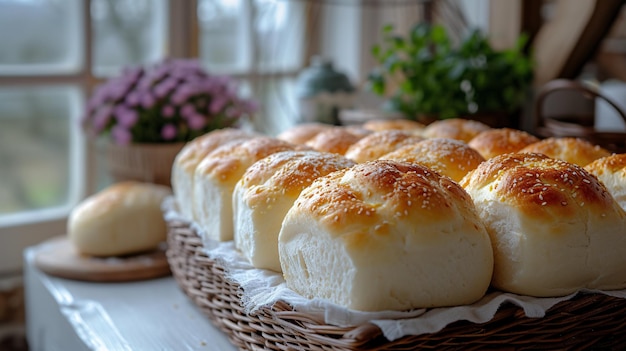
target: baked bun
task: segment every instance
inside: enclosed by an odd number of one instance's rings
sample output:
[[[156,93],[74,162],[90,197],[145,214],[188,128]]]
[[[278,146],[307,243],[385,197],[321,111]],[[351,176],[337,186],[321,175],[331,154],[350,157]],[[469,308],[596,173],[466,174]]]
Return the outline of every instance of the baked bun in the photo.
[[[376,132],[364,137],[353,144],[346,151],[345,156],[359,163],[361,163],[374,160],[405,145],[412,145],[425,139],[406,131],[398,130],[388,130],[384,131]]]
[[[421,135],[425,127],[425,125],[416,121],[405,119],[394,119],[390,120],[386,119],[374,119],[363,123],[362,127],[369,130],[376,132],[380,131],[393,130],[402,130],[410,132],[417,135]]]
[[[255,134],[236,129],[226,128],[227,129],[216,130],[198,137],[187,143],[177,155],[174,161],[172,169],[171,180],[172,187],[178,207],[179,213],[190,220],[194,219],[194,211],[192,206],[193,190],[194,186],[193,183],[194,173],[197,166],[204,157],[221,145],[238,140],[251,139]]]
[[[501,154],[518,152],[520,150],[529,145],[540,141],[538,138],[526,132],[519,130],[507,128],[500,128],[487,130],[480,133],[469,141],[468,145],[479,152],[486,160]]]
[[[582,288],[609,290],[626,288],[626,214],[619,206],[596,177],[577,165],[538,154],[504,154],[488,160],[466,176],[460,183],[471,196],[493,242],[495,260],[493,286],[504,291],[525,295],[544,297],[568,295]]]
[[[405,310],[414,308],[459,305],[472,303],[481,298],[488,288],[492,273],[493,257],[491,245],[487,232],[479,219],[469,196],[458,184],[422,166],[414,164],[377,160],[335,172],[314,181],[312,185],[304,189],[285,217],[279,237],[279,256],[284,277],[289,288],[308,298],[322,298],[347,308],[366,311]]]
[[[520,150],[520,152],[529,153],[540,153],[548,156],[552,158],[563,160],[580,166],[584,166],[599,158],[609,156],[610,152],[599,146],[579,138],[563,137],[551,137],[529,145]]]
[[[615,154],[595,160],[584,168],[599,179],[606,187],[609,192],[620,205],[624,209],[626,209],[626,154]]]
[[[334,128],[334,126],[328,124],[316,123],[302,123],[294,126],[278,134],[277,138],[294,144],[304,144],[311,139],[317,134],[323,131],[328,130]]]
[[[463,142],[458,140],[441,138],[434,138],[432,139],[427,139],[416,144],[405,146],[393,152],[387,154],[380,157],[380,159],[384,159],[404,162],[417,163],[430,168],[458,182],[470,171],[476,168],[485,159],[476,151]]]
[[[195,171],[194,178],[194,194],[193,199],[196,212],[196,222],[203,230],[207,238],[220,241],[233,240],[233,218],[232,199],[234,187],[249,166],[261,159],[277,152],[295,150],[295,145],[278,139],[267,137],[258,137],[252,139],[231,143],[218,148],[204,158],[199,164]]]
[[[160,243],[166,239],[166,224],[161,213],[161,204],[165,198],[171,194],[171,189],[167,186],[129,181],[112,185],[80,202],[71,212],[68,219],[68,238],[79,253],[92,256],[118,256],[132,254],[156,249]]]
[[[427,138],[449,138],[463,141],[467,143],[473,138],[481,132],[492,129],[487,125],[477,121],[458,118],[451,119],[437,120],[425,127],[422,135]]]
[[[365,134],[359,134],[355,132],[359,130],[352,131],[343,127],[335,127],[331,129],[323,131],[317,134],[311,139],[304,144],[315,150],[323,152],[327,152],[344,155],[350,146],[365,136]]]
[[[256,268],[268,269],[280,272],[281,270],[278,254],[278,237],[283,219],[287,212],[302,190],[319,177],[337,170],[353,166],[354,162],[340,155],[313,151],[286,151],[273,154],[257,162],[250,166],[236,185],[233,196],[234,226],[234,235],[235,245],[252,264]]]

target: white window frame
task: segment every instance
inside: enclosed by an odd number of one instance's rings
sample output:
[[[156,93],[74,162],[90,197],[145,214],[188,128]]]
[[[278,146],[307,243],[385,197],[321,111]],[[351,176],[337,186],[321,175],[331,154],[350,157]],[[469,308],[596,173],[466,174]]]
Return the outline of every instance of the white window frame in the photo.
[[[8,215],[0,226],[0,274],[12,273],[22,268],[22,252],[24,248],[56,235],[60,235],[64,233],[68,214],[74,204],[86,194],[91,185],[89,180],[94,178],[88,176],[88,165],[92,159],[93,151],[80,132],[77,120],[70,132],[70,165],[78,163],[80,167],[69,170],[72,174],[71,179],[76,180],[77,184],[72,184],[68,203],[57,207]],[[28,88],[44,86],[53,86],[70,85],[77,86],[88,95],[96,81],[90,73],[92,60],[91,53],[91,27],[89,13],[90,0],[86,0],[82,5],[82,17],[80,21],[83,31],[79,38],[82,43],[82,67],[77,73],[41,74],[37,75],[33,73],[23,76],[19,71],[14,75],[0,75],[0,88]]]
[[[257,64],[258,43],[254,38],[254,26],[249,26],[252,41],[251,60],[253,64],[249,71],[232,75],[236,78],[244,78],[250,81],[252,92],[257,91],[264,78],[296,78],[313,54],[332,59],[338,68],[346,72],[352,81],[359,85],[366,77],[372,62],[370,51],[376,40],[380,21],[372,7],[384,6],[384,0],[379,3],[348,0],[344,3],[319,3],[315,0],[292,0],[306,2],[304,40],[309,44],[303,48],[303,66],[289,71],[261,71]],[[78,182],[68,204],[53,210],[45,210],[17,216],[13,224],[0,225],[0,274],[18,272],[22,266],[22,250],[48,238],[65,234],[68,213],[81,199],[97,191],[97,169],[96,156],[98,151],[95,145],[84,138],[80,130],[74,129],[70,157],[80,165],[73,171]],[[82,68],[76,73],[41,75],[0,75],[0,87],[31,87],[43,85],[78,85],[87,97],[102,80],[94,75],[92,52],[91,0],[82,0]],[[166,41],[164,56],[178,58],[199,57],[199,33],[197,11],[198,0],[167,0]],[[267,121],[259,121],[257,128],[263,132]],[[342,13],[340,20],[335,22],[338,10]],[[287,127],[286,121],[279,121],[274,123]],[[253,0],[246,0],[251,10]],[[337,41],[345,43],[338,46]],[[77,120],[74,127],[78,128]],[[338,33],[345,33],[338,37]]]
[[[66,231],[67,217],[74,206],[83,198],[97,191],[96,177],[97,165],[95,160],[98,152],[97,147],[86,139],[79,129],[79,121],[72,121],[70,147],[70,165],[79,165],[70,171],[77,183],[71,186],[72,190],[67,204],[53,208],[7,215],[0,224],[0,275],[14,273],[22,269],[22,253],[25,248],[36,244],[55,236],[64,235]],[[52,74],[27,73],[18,71],[14,74],[0,74],[0,88],[31,87],[63,85],[77,86],[84,92],[83,101],[90,95],[96,85],[102,82],[102,78],[96,77],[93,67],[92,47],[91,0],[82,0],[80,12],[82,16],[80,20],[82,31],[80,35],[81,47],[81,69],[74,73],[62,71]],[[198,37],[197,0],[167,0],[166,39],[167,43],[165,56],[178,58],[197,57],[199,44]],[[238,78],[250,79],[253,89],[260,76],[252,66],[249,72],[233,75]],[[288,71],[267,73],[272,76],[296,76],[299,70]],[[252,62],[255,62],[255,50],[252,50]],[[251,8],[252,0],[246,0]]]

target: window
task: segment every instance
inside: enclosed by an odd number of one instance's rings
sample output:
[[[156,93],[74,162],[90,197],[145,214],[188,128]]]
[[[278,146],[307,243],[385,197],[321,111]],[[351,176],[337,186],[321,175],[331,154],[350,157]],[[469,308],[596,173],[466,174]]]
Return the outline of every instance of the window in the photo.
[[[23,248],[64,232],[68,213],[81,199],[109,184],[101,145],[86,139],[78,126],[84,102],[96,85],[125,66],[149,63],[168,57],[198,57],[210,72],[233,75],[240,80],[242,93],[251,95],[261,103],[261,109],[254,121],[257,130],[273,135],[295,123],[297,101],[294,93],[297,76],[313,54],[329,58],[357,84],[367,75],[371,45],[375,42],[380,24],[398,18],[410,22],[422,17],[417,5],[426,1],[346,0],[52,0],[0,0],[0,87],[0,273],[19,271]],[[385,16],[377,15],[383,6]]]
[[[85,196],[109,184],[101,146],[86,139],[79,128],[79,121],[85,100],[96,85],[108,77],[119,73],[122,67],[153,62],[165,57],[199,57],[209,71],[234,75],[241,80],[241,90],[262,100],[266,108],[255,122],[265,131],[284,125],[275,117],[270,124],[263,122],[265,114],[279,115],[288,118],[282,93],[293,81],[303,64],[305,2],[264,0],[208,0],[186,1],[156,0],[0,0],[0,89],[0,273],[19,270],[22,249],[46,238],[64,233],[68,213]]]

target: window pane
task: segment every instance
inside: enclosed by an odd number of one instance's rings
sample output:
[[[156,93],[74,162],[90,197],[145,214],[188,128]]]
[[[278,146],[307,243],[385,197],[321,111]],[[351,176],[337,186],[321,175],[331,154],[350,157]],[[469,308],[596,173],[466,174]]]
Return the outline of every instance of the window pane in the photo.
[[[94,48],[93,57],[95,74],[99,76],[108,76],[117,74],[123,66],[143,64],[157,61],[165,55],[166,33],[167,29],[166,20],[167,0],[92,0],[91,9]]]
[[[54,0],[0,0],[0,74],[55,74],[77,72],[82,64],[81,48],[82,40],[82,33],[80,20],[83,10],[83,1],[77,0],[68,0],[64,1]]]
[[[305,20],[305,2],[265,0],[254,0],[256,17],[255,26],[255,37],[258,54],[259,67],[261,71],[286,71],[298,69],[302,66]]]
[[[225,73],[234,73],[249,70],[251,66],[250,15],[248,1],[244,0],[199,0],[197,12],[199,25],[199,56],[210,70]]]
[[[297,120],[297,101],[295,93],[296,78],[276,78],[264,77],[255,88],[255,97],[260,103],[260,110],[254,118],[254,124],[257,130],[261,131],[270,135],[275,135],[295,124]]]
[[[36,210],[67,205],[76,199],[80,184],[80,134],[78,130],[78,114],[80,106],[80,90],[72,87],[40,87],[15,89],[7,88],[0,89],[0,163],[0,223],[7,219],[6,215],[16,214],[31,210]]]

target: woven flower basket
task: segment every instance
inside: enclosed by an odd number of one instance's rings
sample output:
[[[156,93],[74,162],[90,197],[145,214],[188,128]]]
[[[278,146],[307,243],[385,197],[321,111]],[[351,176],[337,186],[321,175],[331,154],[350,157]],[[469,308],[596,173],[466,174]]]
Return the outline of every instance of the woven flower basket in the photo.
[[[171,186],[171,172],[173,163],[176,156],[186,143],[169,143],[159,144],[141,143],[125,145],[120,145],[111,143],[106,146],[107,163],[110,174],[114,181],[133,180]]]
[[[542,319],[526,317],[522,309],[514,304],[503,305],[489,322],[479,324],[461,320],[450,324],[436,334],[408,335],[393,341],[387,340],[377,326],[369,323],[352,327],[340,327],[326,324],[310,315],[296,311],[289,305],[280,301],[271,307],[264,307],[251,314],[246,313],[241,301],[242,289],[237,283],[225,277],[229,267],[208,257],[204,252],[201,239],[188,223],[178,220],[168,220],[168,248],[167,255],[171,270],[180,288],[214,325],[224,332],[232,343],[241,350],[340,350],[345,351],[368,350],[478,350],[493,349],[504,350],[622,350],[626,341],[626,300],[602,294],[579,294],[550,308]]]

